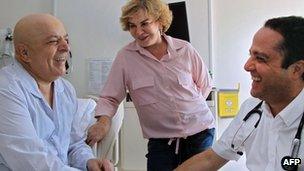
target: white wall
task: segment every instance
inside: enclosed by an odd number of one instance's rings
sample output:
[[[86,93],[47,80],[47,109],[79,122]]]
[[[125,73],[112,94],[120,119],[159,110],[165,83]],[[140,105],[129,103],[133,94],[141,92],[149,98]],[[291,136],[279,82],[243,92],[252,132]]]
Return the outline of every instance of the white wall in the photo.
[[[256,31],[260,28],[266,19],[277,16],[288,15],[294,14],[304,16],[304,0],[294,0],[290,1],[282,0],[270,0],[266,1],[262,0],[249,1],[237,0],[210,0],[211,4],[211,16],[212,36],[212,52],[208,51],[208,47],[206,43],[208,28],[203,26],[202,23],[206,23],[205,19],[209,14],[205,9],[188,11],[189,18],[190,38],[194,47],[197,48],[201,55],[206,58],[205,62],[209,64],[214,72],[214,79],[216,87],[221,88],[235,88],[237,83],[241,83],[240,96],[240,102],[244,101],[249,95],[250,85],[250,75],[243,70],[243,66],[247,59],[252,37]],[[27,14],[37,12],[43,12],[52,13],[53,9],[53,1],[57,2],[57,16],[62,19],[70,35],[72,47],[74,71],[68,78],[74,85],[79,96],[84,96],[87,90],[86,83],[87,83],[86,58],[96,58],[113,59],[119,49],[132,39],[127,32],[123,32],[120,27],[118,20],[121,6],[127,1],[123,0],[107,1],[88,0],[84,1],[80,0],[29,0],[25,1],[9,0],[1,0],[0,13],[0,29],[8,27],[13,27],[19,18]],[[196,1],[186,0],[187,9],[189,5],[197,9],[204,8],[208,4],[208,0]],[[207,60],[212,53],[212,62]],[[179,0],[167,0],[167,2],[175,2]],[[198,36],[201,30],[204,35]]]
[[[265,1],[261,0],[251,1],[236,0],[232,1],[215,0],[211,0],[211,20],[212,34],[208,36],[209,30],[207,20],[209,16],[208,7],[208,0],[195,1],[186,0],[190,38],[192,44],[199,52],[210,69],[213,70],[215,86],[218,88],[236,88],[238,82],[241,86],[240,93],[240,103],[250,96],[249,92],[251,83],[249,74],[244,71],[243,66],[247,59],[248,55],[248,50],[251,44],[251,40],[254,34],[262,25],[266,19],[277,16],[294,14],[303,16],[304,0],[285,1],[287,0]],[[74,72],[67,78],[72,82],[76,89],[79,96],[84,96],[87,92],[87,71],[86,58],[111,59],[115,58],[117,51],[127,43],[132,40],[128,32],[122,31],[119,23],[120,9],[126,0],[106,1],[102,1],[90,0],[86,1],[78,0],[66,0],[64,1],[57,1],[57,15],[65,24],[70,35],[72,47]],[[208,38],[211,40],[212,36],[212,48],[211,52],[209,51]],[[167,0],[167,2],[175,2],[180,0]],[[212,60],[208,59],[212,54]]]
[[[72,73],[67,77],[75,87],[79,96],[85,96],[87,92],[88,75],[86,59],[90,58],[99,59],[114,59],[118,50],[128,43],[133,40],[129,33],[122,31],[119,22],[119,18],[121,14],[121,7],[125,4],[125,0],[106,1],[86,0],[67,0],[61,1],[57,0],[57,5],[56,14],[64,23],[70,35],[72,52],[73,52],[73,65],[74,69]],[[208,0],[199,0],[194,1],[186,0],[190,38],[192,45],[196,48],[203,58],[207,65],[209,65],[209,47],[208,4]],[[179,0],[168,0],[168,2],[175,2]]]
[[[22,0],[24,1],[16,0],[1,0],[0,5],[0,29],[1,29],[9,27],[13,28],[17,21],[22,17],[28,14],[33,13],[37,13],[42,12],[47,13],[51,13],[53,9],[52,2],[52,0]]]
[[[212,0],[211,5],[212,37],[212,50],[215,74],[215,85],[219,88],[236,88],[236,83],[241,83],[240,96],[240,102],[242,102],[251,95],[249,93],[251,84],[250,75],[244,71],[243,67],[248,57],[248,50],[250,47],[252,38],[255,32],[263,25],[265,20],[274,17],[286,15],[299,15],[304,16],[304,1],[302,0],[256,0],[252,1],[236,0]]]
[[[57,15],[64,23],[69,34],[71,42],[71,48],[73,55],[73,64],[74,70],[68,77],[77,90],[78,96],[85,96],[87,93],[87,85],[88,81],[87,62],[87,58],[102,59],[113,59],[116,55],[117,51],[124,45],[132,39],[127,32],[122,31],[119,23],[120,9],[125,2],[125,0],[106,1],[88,0],[63,0],[65,1],[57,0]]]

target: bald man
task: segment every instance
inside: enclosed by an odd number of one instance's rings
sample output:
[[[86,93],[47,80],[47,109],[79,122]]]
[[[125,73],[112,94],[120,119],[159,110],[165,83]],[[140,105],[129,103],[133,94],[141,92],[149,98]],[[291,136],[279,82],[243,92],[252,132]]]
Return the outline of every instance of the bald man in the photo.
[[[89,146],[85,144],[84,138],[76,134],[75,129],[78,126],[73,121],[77,113],[77,100],[75,90],[68,81],[61,78],[66,72],[65,64],[69,56],[69,45],[68,36],[62,23],[56,18],[47,14],[32,14],[21,19],[15,26],[14,33],[15,60],[12,65],[5,67],[0,70],[0,171],[6,170],[51,171],[86,170],[112,170],[112,164],[106,160],[95,159]]]

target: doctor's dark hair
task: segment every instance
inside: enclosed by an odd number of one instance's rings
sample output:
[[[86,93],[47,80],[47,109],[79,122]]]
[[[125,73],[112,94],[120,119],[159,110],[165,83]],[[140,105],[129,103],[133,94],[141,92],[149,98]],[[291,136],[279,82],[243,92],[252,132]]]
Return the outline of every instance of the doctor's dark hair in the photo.
[[[283,40],[282,41],[279,45],[279,49],[283,55],[284,57],[282,64],[282,68],[286,69],[292,64],[300,60],[304,60],[304,18],[299,16],[289,16],[287,17],[280,17],[267,20],[265,24],[264,23],[264,27],[269,28],[279,33],[283,36]],[[304,80],[304,73],[302,76],[302,80]]]
[[[120,19],[121,26],[124,31],[128,31],[129,29],[129,17],[135,13],[140,9],[142,9],[151,17],[156,21],[159,21],[162,26],[162,28],[161,32],[163,33],[167,31],[170,26],[171,25],[173,16],[172,15],[172,11],[170,10],[168,5],[161,0],[129,0],[126,5],[123,6],[121,10],[122,12]]]

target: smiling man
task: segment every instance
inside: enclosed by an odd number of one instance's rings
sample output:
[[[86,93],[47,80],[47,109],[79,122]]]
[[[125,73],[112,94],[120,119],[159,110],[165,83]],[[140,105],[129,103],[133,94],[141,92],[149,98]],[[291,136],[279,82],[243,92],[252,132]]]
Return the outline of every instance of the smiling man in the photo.
[[[47,14],[33,14],[25,17],[18,21],[15,27],[14,32],[15,61],[10,65],[0,70],[0,170],[22,170],[41,171],[48,170],[52,171],[81,170],[111,170],[112,165],[106,160],[102,161],[94,158],[91,148],[84,141],[84,137],[76,134],[75,127],[79,126],[72,121],[77,115],[77,100],[75,90],[69,82],[60,77],[66,73],[65,63],[69,57],[70,48],[67,34],[62,23],[56,18]]]
[[[304,80],[304,19],[301,17],[290,16],[271,19],[266,22],[264,26],[255,34],[250,50],[250,56],[244,67],[246,71],[250,73],[252,80],[251,95],[255,98],[250,98],[243,103],[238,115],[232,122],[212,148],[189,159],[175,170],[194,171],[200,170],[205,171],[217,170],[230,160],[238,160],[245,151],[246,157],[246,164],[248,169],[253,171],[262,170],[268,171],[291,170],[304,170],[304,146],[302,137],[302,145],[300,141],[303,128],[304,116],[304,90],[303,92]],[[302,164],[296,163],[293,161],[300,161],[302,158]],[[283,160],[288,158],[292,160]]]

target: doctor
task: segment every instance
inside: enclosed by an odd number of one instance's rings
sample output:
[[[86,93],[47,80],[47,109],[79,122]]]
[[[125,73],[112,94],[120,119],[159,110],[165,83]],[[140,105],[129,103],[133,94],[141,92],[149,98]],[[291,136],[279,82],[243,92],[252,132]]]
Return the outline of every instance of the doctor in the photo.
[[[302,137],[302,143],[298,144],[294,141],[297,131],[300,135],[304,128],[300,127],[300,122],[303,122],[304,104],[304,33],[304,19],[301,17],[290,16],[270,19],[265,24],[255,35],[250,50],[250,56],[244,67],[246,71],[250,72],[252,80],[251,95],[257,99],[250,98],[243,103],[237,117],[233,120],[220,139],[216,142],[212,148],[191,158],[178,167],[175,171],[180,171],[217,170],[230,160],[238,160],[244,151],[247,159],[246,165],[248,169],[254,171],[277,171],[285,169],[292,170],[296,168],[289,168],[285,165],[281,166],[282,157],[289,156],[302,159],[302,164],[298,166],[298,170],[304,170],[304,142]],[[249,112],[248,118],[244,119]],[[258,126],[255,129],[254,125]]]
[[[69,56],[69,41],[68,36],[62,23],[56,18],[48,14],[32,14],[22,18],[17,23],[14,30],[14,45],[16,54],[14,63],[5,67],[0,70],[0,171],[12,170],[17,171],[64,171],[87,170],[101,171],[101,169],[109,170],[113,170],[112,164],[107,160],[102,160],[94,158],[92,150],[84,141],[85,138],[75,132],[76,128],[80,126],[74,122],[77,112],[77,99],[75,91],[71,84],[61,77],[66,73],[66,68],[65,64]]]

